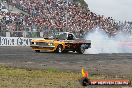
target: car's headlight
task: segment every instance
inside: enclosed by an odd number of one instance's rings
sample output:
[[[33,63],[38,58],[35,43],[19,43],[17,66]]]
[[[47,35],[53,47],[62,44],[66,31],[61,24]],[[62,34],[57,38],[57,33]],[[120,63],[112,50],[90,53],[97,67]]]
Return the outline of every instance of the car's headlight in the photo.
[[[34,42],[34,45],[36,45],[36,42]]]
[[[49,46],[52,46],[54,44],[52,43],[48,43]]]

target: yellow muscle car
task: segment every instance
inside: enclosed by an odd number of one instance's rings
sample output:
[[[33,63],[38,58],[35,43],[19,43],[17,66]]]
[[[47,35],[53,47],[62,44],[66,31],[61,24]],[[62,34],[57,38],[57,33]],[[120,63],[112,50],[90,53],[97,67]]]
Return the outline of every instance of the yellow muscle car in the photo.
[[[86,51],[84,50],[87,49],[91,47],[91,41],[89,40],[80,39],[76,38],[74,34],[69,32],[59,32],[54,34],[48,38],[40,39],[36,39],[32,40],[32,43],[30,47],[32,47],[32,51],[33,50],[37,52],[44,51],[55,52],[60,53],[65,52],[72,51],[76,52],[75,51],[82,54]]]

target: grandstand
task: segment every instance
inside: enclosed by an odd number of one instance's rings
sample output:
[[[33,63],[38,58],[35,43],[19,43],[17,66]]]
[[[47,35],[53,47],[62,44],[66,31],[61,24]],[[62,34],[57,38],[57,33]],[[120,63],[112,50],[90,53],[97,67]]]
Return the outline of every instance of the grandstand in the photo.
[[[48,34],[57,31],[71,31],[78,34],[78,35],[82,34],[81,35],[85,33],[93,30],[94,28],[99,27],[109,34],[112,35],[116,34],[117,31],[122,27],[122,28],[125,26],[123,22],[123,24],[119,24],[119,22],[117,22],[111,17],[106,17],[102,15],[98,15],[95,13],[90,11],[87,4],[82,0],[2,0],[8,7],[9,5],[8,9],[15,8],[18,13],[14,13],[14,9],[13,11],[5,12],[1,12],[0,15],[0,34],[1,36],[5,36],[5,32],[10,32],[10,36],[21,37],[23,36],[28,37],[40,37],[41,34],[41,37],[45,36],[45,34]],[[130,30],[131,26],[130,28],[126,27]],[[32,36],[32,35],[36,35],[37,36]]]

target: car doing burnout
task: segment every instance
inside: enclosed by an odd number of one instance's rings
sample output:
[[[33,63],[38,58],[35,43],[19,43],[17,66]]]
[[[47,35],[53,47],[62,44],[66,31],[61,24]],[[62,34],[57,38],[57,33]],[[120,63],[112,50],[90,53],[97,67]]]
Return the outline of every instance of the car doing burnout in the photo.
[[[41,52],[39,51],[45,50],[43,51],[55,52],[59,53],[71,51],[75,52],[75,51],[81,54],[82,54],[86,51],[84,50],[87,49],[91,47],[91,42],[90,40],[80,39],[76,38],[74,34],[69,32],[57,32],[59,33],[54,33],[53,35],[48,38],[40,39],[36,39],[32,40],[32,43],[30,47],[32,47],[32,51],[33,50],[37,52]]]

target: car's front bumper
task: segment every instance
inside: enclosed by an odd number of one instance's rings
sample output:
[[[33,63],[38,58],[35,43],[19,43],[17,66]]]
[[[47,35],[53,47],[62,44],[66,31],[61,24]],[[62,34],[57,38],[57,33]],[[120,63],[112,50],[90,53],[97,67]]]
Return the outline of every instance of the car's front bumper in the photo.
[[[50,51],[54,51],[55,50],[55,46],[49,46],[37,45],[32,44],[32,45],[29,46],[32,47],[33,50],[43,50]]]
[[[30,44],[30,47],[34,47],[45,48],[55,48],[55,46],[49,46],[37,45],[32,44],[31,46]]]

